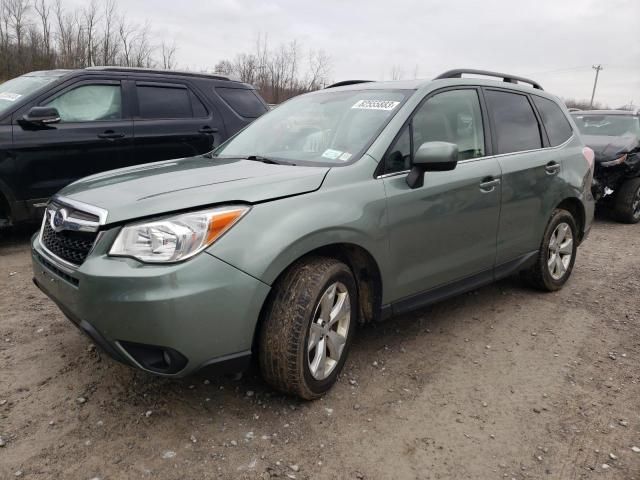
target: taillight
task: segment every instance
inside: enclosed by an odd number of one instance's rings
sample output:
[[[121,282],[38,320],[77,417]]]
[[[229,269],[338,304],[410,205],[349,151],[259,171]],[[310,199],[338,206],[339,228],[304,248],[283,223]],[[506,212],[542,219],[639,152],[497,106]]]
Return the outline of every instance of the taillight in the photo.
[[[582,151],[582,153],[590,168],[593,173],[595,160],[595,155],[594,151],[590,148],[588,147],[584,147]]]

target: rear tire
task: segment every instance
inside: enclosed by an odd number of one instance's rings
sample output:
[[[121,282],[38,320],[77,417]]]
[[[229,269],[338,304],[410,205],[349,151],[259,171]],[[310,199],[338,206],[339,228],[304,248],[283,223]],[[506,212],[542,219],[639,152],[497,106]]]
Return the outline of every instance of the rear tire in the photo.
[[[547,225],[535,263],[523,274],[525,280],[533,287],[543,291],[556,291],[563,287],[570,276],[574,265],[577,251],[578,232],[575,220],[567,210],[555,209]]]
[[[336,259],[321,257],[312,257],[295,265],[277,282],[265,310],[259,337],[259,363],[263,378],[276,389],[309,400],[319,398],[333,386],[345,362],[356,325],[359,309],[356,283],[350,268]]]
[[[614,205],[612,213],[614,218],[619,221],[624,223],[633,224],[640,222],[640,178],[635,178],[625,181],[616,193]]]

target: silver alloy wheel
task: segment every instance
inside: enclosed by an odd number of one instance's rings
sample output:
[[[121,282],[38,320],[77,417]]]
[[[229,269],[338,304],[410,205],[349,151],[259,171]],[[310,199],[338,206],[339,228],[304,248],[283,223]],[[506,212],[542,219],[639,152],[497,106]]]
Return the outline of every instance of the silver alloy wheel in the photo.
[[[572,260],[573,252],[573,234],[570,226],[566,222],[561,222],[554,230],[550,238],[548,250],[548,260],[547,262],[550,275],[555,280],[560,280],[566,273]]]
[[[324,380],[331,374],[339,362],[346,343],[351,317],[349,292],[344,284],[340,282],[335,282],[328,287],[320,299],[315,309],[314,316],[310,326],[307,345],[307,360],[311,375],[317,380]]]

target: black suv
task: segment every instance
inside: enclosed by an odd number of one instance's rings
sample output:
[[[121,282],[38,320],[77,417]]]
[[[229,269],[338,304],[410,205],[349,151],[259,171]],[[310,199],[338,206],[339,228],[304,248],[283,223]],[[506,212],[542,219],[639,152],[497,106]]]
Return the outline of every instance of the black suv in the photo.
[[[208,152],[268,110],[267,105],[252,86],[215,75],[195,73],[113,67],[94,67],[85,69],[32,72],[0,84],[0,226],[7,225],[40,218],[48,197],[76,179],[99,172],[137,164],[196,155]]]

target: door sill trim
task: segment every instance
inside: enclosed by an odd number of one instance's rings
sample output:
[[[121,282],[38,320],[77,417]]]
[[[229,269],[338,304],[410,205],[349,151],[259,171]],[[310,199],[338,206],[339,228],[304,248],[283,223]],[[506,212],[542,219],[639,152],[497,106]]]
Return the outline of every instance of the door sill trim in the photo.
[[[520,256],[513,260],[501,264],[492,269],[486,270],[470,276],[404,298],[382,306],[380,318],[384,320],[394,316],[401,315],[476,289],[489,284],[525,269],[535,262],[538,250]]]

